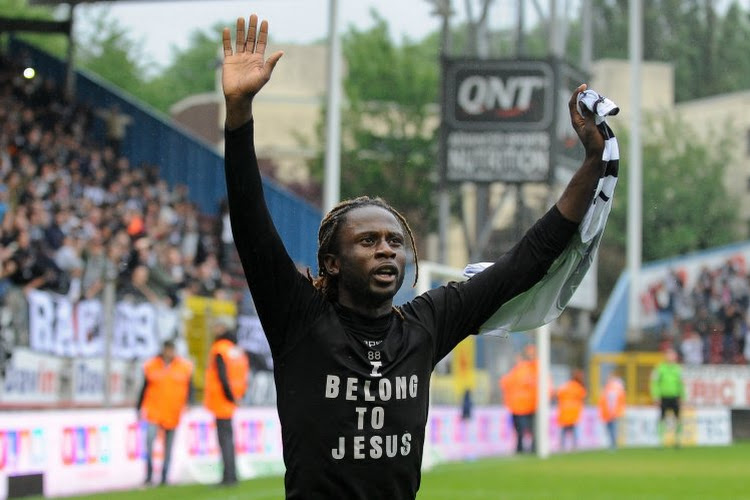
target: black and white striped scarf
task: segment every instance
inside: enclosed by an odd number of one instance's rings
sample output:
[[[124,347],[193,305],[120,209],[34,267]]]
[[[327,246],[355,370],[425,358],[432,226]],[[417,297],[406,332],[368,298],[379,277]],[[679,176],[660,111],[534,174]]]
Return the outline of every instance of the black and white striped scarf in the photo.
[[[567,305],[590,267],[602,236],[611,207],[619,169],[619,147],[613,131],[606,122],[606,117],[615,115],[620,111],[614,102],[592,90],[586,90],[578,95],[579,113],[584,106],[594,114],[597,127],[605,139],[602,161],[606,164],[598,183],[594,197],[579,227],[579,237],[573,238],[561,255],[556,259],[545,276],[529,290],[515,297],[500,307],[496,313],[480,328],[480,333],[506,335],[511,332],[518,332],[532,330],[552,321],[558,317]],[[463,274],[468,278],[488,267],[491,263],[468,264]]]

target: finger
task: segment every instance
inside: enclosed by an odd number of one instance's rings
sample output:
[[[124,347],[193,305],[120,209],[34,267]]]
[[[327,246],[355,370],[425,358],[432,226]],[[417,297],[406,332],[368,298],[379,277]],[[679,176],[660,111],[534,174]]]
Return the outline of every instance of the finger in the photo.
[[[236,51],[238,54],[245,52],[245,23],[244,18],[241,17],[237,19],[236,30]]]
[[[267,43],[268,33],[268,23],[265,19],[261,23],[257,41],[257,46],[256,44],[255,52],[261,54],[259,55],[264,55]]]
[[[278,51],[273,54],[266,60],[265,67],[268,75],[270,76],[274,69],[277,63],[283,55],[283,51]]]
[[[577,107],[577,101],[578,95],[582,92],[586,90],[587,86],[586,84],[581,84],[573,93],[569,101],[569,110],[571,114],[571,119],[575,114],[579,114]]]
[[[231,43],[231,33],[229,28],[225,27],[222,34],[222,42],[223,46],[224,56],[231,56],[233,53]]]
[[[256,14],[252,14],[249,19],[249,24],[246,47],[248,51],[252,53],[255,51],[256,35],[258,18]]]

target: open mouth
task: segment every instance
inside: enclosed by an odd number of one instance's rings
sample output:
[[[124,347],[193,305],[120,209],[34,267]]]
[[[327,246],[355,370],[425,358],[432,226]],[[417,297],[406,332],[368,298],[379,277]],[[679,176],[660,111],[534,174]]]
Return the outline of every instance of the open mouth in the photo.
[[[397,278],[398,274],[398,270],[396,266],[390,264],[386,264],[378,267],[374,270],[373,274],[376,280],[383,282],[392,282]]]

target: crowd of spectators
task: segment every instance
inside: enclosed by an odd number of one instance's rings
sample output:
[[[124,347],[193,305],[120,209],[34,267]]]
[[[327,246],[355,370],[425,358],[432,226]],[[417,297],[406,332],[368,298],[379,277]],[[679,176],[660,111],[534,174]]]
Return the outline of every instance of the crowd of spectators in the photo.
[[[158,168],[151,165],[132,166],[126,157],[116,155],[111,145],[93,139],[92,128],[97,112],[77,102],[68,101],[53,81],[40,78],[27,79],[22,76],[22,67],[5,58],[0,61],[0,300],[6,311],[5,328],[13,329],[13,343],[25,345],[28,327],[24,324],[27,292],[33,289],[46,290],[66,295],[73,301],[100,297],[108,279],[116,282],[117,300],[146,301],[173,307],[192,294],[223,299],[241,299],[243,286],[231,255],[231,239],[227,243],[227,217],[200,214],[184,186],[169,187],[158,175]]]
[[[714,268],[707,266],[701,267],[692,287],[685,286],[688,280],[684,273],[671,270],[668,277],[650,288],[650,296],[657,309],[658,321],[657,331],[663,348],[672,347],[680,354],[682,362],[686,364],[722,363],[746,364],[750,358],[750,326],[747,318],[750,313],[750,279],[743,258],[733,258]]]

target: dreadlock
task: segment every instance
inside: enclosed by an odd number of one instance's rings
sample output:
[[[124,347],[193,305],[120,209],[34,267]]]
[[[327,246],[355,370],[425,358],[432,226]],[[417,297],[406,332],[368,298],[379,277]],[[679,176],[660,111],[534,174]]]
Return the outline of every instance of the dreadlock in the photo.
[[[326,254],[336,253],[335,248],[338,229],[348,212],[354,209],[367,206],[373,206],[382,208],[394,215],[408,235],[413,252],[415,267],[415,276],[414,285],[416,285],[418,277],[418,256],[413,233],[404,216],[379,197],[360,196],[356,198],[342,201],[331,209],[321,222],[318,234],[318,251],[317,255],[318,267],[318,277],[313,278],[308,267],[307,274],[314,287],[320,290],[326,298],[333,302],[338,299],[337,277],[328,274],[324,264],[324,258]],[[401,315],[400,311],[396,310],[397,314]]]

